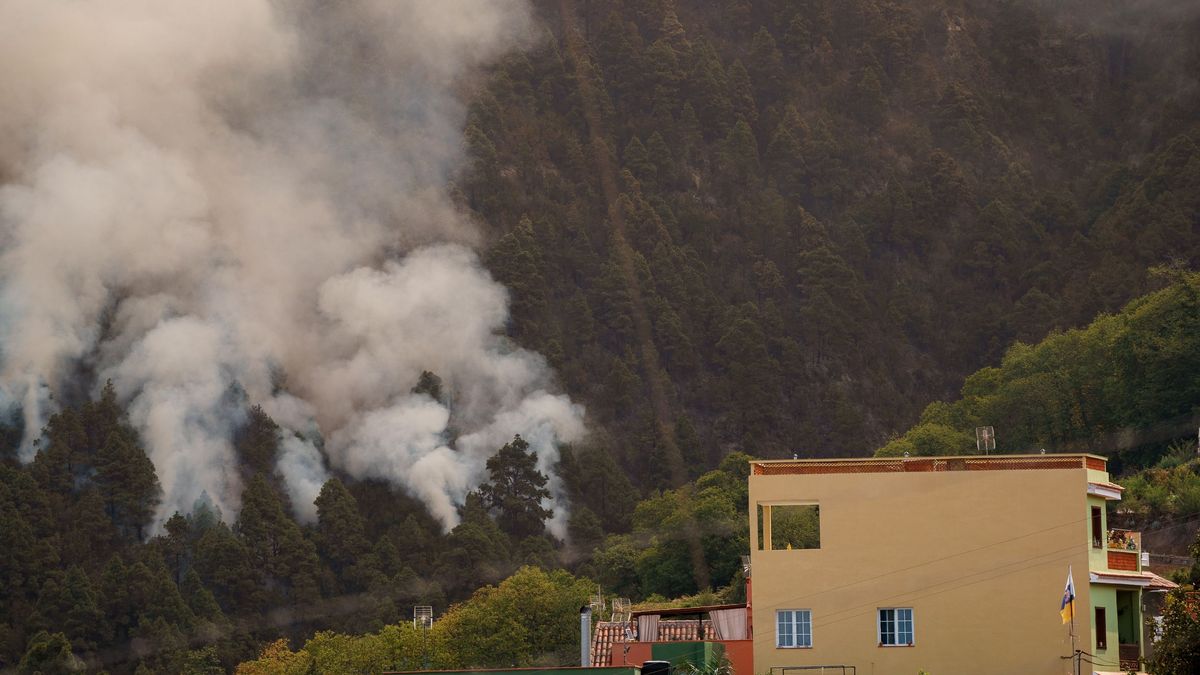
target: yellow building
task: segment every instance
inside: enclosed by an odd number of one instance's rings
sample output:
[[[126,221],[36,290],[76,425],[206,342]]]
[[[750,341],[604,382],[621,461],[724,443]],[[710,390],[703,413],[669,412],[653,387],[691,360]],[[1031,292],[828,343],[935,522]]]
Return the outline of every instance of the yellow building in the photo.
[[[1083,652],[1080,673],[1121,670],[1142,653],[1141,590],[1161,578],[1143,571],[1139,534],[1107,530],[1105,500],[1119,500],[1122,488],[1110,482],[1103,456],[1047,455],[752,461],[749,484],[755,673],[804,675],[805,670],[784,671],[791,666],[853,666],[857,675],[984,675],[988,674],[1057,675],[1073,672],[1073,649]],[[1074,641],[1059,612],[1070,568],[1074,576]]]

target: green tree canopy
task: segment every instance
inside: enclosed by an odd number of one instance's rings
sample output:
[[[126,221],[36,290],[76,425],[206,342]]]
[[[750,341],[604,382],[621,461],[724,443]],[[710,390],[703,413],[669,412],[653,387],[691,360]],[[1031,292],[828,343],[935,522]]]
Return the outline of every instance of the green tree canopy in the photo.
[[[542,507],[542,501],[551,497],[546,485],[549,479],[537,469],[537,459],[525,440],[517,434],[512,441],[506,444],[486,462],[490,480],[478,490],[485,502],[497,515],[497,521],[504,531],[515,537],[539,534],[544,530],[544,521],[552,515],[552,510]]]

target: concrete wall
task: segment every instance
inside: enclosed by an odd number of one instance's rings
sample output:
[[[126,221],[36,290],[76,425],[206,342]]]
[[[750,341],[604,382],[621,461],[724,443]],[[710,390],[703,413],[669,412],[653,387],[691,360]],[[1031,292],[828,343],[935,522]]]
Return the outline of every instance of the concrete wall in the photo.
[[[1070,673],[1071,643],[1058,612],[1069,564],[1073,566],[1076,590],[1077,626],[1089,626],[1089,528],[1086,496],[1087,470],[1075,469],[756,475],[750,477],[750,514],[755,514],[759,503],[807,502],[820,504],[820,550],[757,551],[757,522],[751,517],[755,672],[766,673],[771,667],[807,665],[854,665],[860,675],[943,674],[1049,675]],[[814,645],[807,649],[776,649],[776,609],[811,609]],[[914,646],[878,646],[877,609],[883,607],[914,608]]]

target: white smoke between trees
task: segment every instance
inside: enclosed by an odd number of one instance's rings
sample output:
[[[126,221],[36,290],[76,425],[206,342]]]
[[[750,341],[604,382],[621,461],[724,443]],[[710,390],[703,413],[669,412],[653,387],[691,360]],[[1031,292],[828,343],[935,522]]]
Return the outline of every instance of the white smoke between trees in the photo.
[[[54,406],[53,395],[84,364],[102,381],[111,378],[140,432],[165,491],[157,522],[205,497],[230,517],[237,509],[240,491],[231,440],[249,404],[259,404],[284,428],[278,467],[300,518],[314,518],[313,501],[331,465],[358,477],[383,478],[421,498],[446,528],[458,522],[455,507],[485,476],[483,462],[516,432],[529,439],[544,472],[551,472],[559,444],[583,436],[582,409],[551,390],[551,376],[543,359],[498,337],[507,319],[507,293],[479,266],[476,230],[448,198],[447,182],[462,162],[463,78],[523,42],[530,31],[529,8],[520,0],[357,1],[332,3],[315,0],[95,1],[0,0],[0,344],[0,402],[26,416],[22,460],[33,459],[33,440]],[[410,392],[423,369],[442,376],[453,405]],[[559,481],[552,477],[555,534],[564,534],[566,517]]]

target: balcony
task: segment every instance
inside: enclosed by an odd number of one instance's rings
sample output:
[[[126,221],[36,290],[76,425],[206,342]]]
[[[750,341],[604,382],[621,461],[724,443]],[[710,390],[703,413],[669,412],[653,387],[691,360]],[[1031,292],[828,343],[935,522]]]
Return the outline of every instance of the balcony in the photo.
[[[1109,530],[1107,534],[1106,559],[1107,569],[1131,572],[1139,572],[1141,568],[1140,561],[1141,533],[1125,530]]]
[[[1109,529],[1107,533],[1107,549],[1112,550],[1130,551],[1137,552],[1141,550],[1141,532],[1117,529]]]

